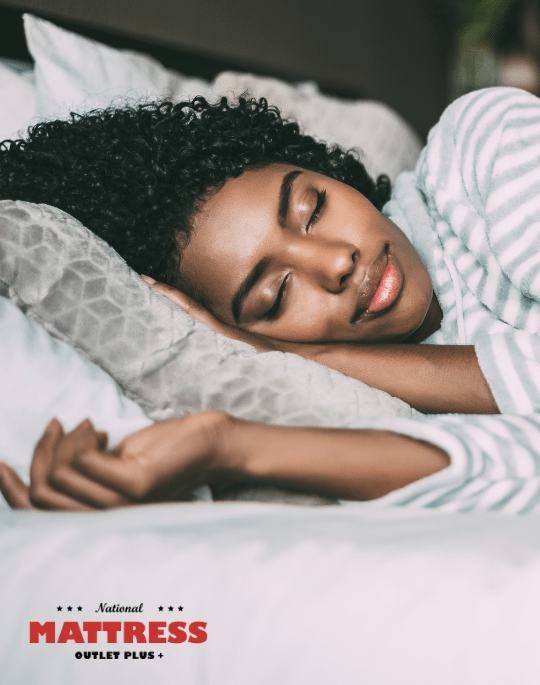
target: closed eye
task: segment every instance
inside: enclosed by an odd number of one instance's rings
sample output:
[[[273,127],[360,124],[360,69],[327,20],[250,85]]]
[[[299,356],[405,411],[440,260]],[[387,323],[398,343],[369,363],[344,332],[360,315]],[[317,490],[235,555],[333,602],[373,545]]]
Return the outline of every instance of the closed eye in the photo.
[[[271,320],[277,318],[279,314],[281,307],[282,300],[286,290],[287,284],[288,279],[290,274],[287,274],[283,280],[280,287],[276,297],[270,309],[265,316],[266,320]]]
[[[317,191],[317,200],[315,208],[310,218],[306,227],[306,232],[317,222],[320,217],[321,212],[324,206],[326,199],[326,191],[324,188],[321,192]]]

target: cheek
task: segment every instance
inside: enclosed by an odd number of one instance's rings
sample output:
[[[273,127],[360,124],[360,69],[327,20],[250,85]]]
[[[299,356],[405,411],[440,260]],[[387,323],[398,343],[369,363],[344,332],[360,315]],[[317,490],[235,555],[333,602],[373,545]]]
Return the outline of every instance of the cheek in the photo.
[[[431,303],[433,296],[433,287],[431,279],[426,269],[424,268],[422,262],[412,273],[405,293],[407,305],[403,310],[404,330],[408,319],[411,331],[421,324],[425,317]]]
[[[302,297],[298,296],[296,302],[292,302],[282,317],[278,321],[268,323],[264,334],[274,338],[292,342],[306,343],[325,342],[333,340],[337,329],[335,322],[337,314],[333,309],[330,298],[318,296],[313,292],[306,292]]]

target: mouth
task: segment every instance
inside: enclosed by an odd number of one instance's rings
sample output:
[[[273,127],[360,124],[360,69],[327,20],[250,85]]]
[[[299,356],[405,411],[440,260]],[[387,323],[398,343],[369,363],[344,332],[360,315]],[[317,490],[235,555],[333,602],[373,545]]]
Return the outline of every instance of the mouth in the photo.
[[[403,283],[402,275],[391,255],[388,254],[388,245],[386,245],[383,257],[371,270],[361,287],[350,323],[356,323],[361,319],[366,318],[371,314],[378,314],[386,312],[395,304],[401,292]]]

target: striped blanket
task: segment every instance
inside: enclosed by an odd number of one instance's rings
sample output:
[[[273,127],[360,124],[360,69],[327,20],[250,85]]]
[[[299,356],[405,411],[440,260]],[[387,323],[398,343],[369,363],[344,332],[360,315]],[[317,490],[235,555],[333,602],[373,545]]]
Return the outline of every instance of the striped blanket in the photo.
[[[486,509],[523,513],[540,509],[540,100],[521,89],[495,88],[473,92],[452,103],[430,135],[415,171],[400,175],[384,212],[408,235],[430,272],[444,315],[442,327],[425,343],[474,345],[481,367],[501,411],[501,416],[444,415],[408,419],[384,418],[356,422],[354,426],[392,430],[439,445],[451,455],[451,467],[379,499],[376,504],[409,505],[459,511]]]

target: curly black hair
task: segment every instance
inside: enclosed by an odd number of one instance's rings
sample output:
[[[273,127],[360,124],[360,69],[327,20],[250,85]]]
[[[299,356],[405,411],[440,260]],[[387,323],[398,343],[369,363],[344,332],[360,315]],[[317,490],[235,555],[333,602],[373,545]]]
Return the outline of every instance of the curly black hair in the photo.
[[[220,188],[228,178],[239,176],[245,169],[276,163],[289,163],[339,180],[358,190],[379,209],[390,197],[390,180],[383,174],[375,184],[355,155],[336,146],[330,146],[301,133],[297,124],[283,119],[278,109],[268,105],[267,101],[242,98],[232,104],[224,97],[212,105],[200,96],[174,105],[167,101],[117,109],[97,110],[84,115],[72,114],[69,120],[40,123],[28,130],[28,138],[3,142],[0,146],[0,198],[49,204],[66,211],[111,245],[133,269],[171,285],[178,285],[181,250],[188,242],[193,217],[210,193]]]

